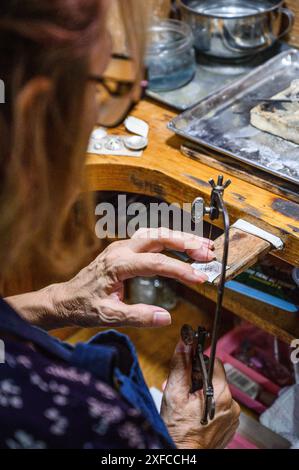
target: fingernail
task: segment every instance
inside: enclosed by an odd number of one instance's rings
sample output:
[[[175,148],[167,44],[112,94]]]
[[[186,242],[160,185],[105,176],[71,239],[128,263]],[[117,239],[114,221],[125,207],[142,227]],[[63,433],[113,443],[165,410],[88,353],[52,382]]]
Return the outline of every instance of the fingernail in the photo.
[[[213,261],[217,260],[217,257],[214,252],[210,251],[208,252],[207,261]]]
[[[154,313],[153,322],[155,326],[167,326],[171,324],[171,315],[166,311],[159,311]]]

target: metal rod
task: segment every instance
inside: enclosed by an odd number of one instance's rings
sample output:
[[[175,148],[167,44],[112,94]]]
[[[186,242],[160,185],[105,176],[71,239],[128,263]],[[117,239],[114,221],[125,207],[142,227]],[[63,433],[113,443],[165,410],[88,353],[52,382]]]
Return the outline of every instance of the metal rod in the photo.
[[[221,317],[223,300],[225,285],[226,270],[227,266],[229,246],[229,232],[230,224],[228,212],[222,198],[222,196],[219,192],[215,192],[215,196],[217,196],[219,205],[223,216],[224,230],[224,246],[221,273],[217,297],[217,305],[216,309],[214,322],[213,326],[211,342],[211,349],[209,366],[208,377],[208,384],[212,385],[213,376],[214,372],[214,367],[216,355],[217,342],[219,334],[219,330],[221,321]]]

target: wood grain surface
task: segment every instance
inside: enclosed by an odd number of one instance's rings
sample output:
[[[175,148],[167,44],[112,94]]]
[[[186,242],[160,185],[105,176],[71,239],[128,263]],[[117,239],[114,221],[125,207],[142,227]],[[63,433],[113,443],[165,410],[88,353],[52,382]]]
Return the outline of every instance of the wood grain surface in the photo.
[[[289,43],[297,47],[299,47],[299,4],[298,0],[287,0],[285,3],[286,6],[295,13],[295,22],[292,30],[288,38],[287,37]]]
[[[171,203],[176,202],[180,204],[192,202],[196,197],[201,196],[209,203],[211,188],[207,182],[211,177],[216,178],[220,171],[198,161],[191,159],[181,153],[180,148],[182,140],[167,129],[167,122],[175,116],[174,112],[148,101],[142,101],[137,107],[134,114],[150,124],[149,145],[141,158],[89,155],[87,159],[86,170],[87,189],[91,191],[103,190],[136,193],[157,197]],[[232,174],[228,170],[222,172],[225,178],[230,178],[232,182],[231,186],[226,190],[225,199],[232,223],[238,219],[242,218],[282,238],[285,243],[285,249],[273,254],[295,265],[299,265],[299,205],[283,196],[279,196],[268,189],[257,187],[249,181],[244,181]],[[122,128],[117,132],[123,132]]]
[[[272,249],[269,242],[233,227],[229,230],[229,243],[228,264],[229,268],[226,272],[226,281],[230,280],[236,277],[236,276],[255,264]],[[224,234],[215,240],[215,254],[217,257],[217,261],[222,262],[224,243]],[[219,281],[219,277],[214,283],[217,285]]]

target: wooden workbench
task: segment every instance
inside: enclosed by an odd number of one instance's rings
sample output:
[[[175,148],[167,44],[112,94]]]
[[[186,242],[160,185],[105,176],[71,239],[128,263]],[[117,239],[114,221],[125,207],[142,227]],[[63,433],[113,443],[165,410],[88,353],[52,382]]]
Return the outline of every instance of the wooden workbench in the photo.
[[[150,124],[149,145],[141,158],[135,158],[89,155],[86,168],[88,189],[92,191],[110,191],[129,192],[158,197],[169,203],[176,202],[180,204],[192,202],[196,197],[201,196],[209,200],[211,189],[207,182],[211,177],[215,177],[220,172],[181,154],[180,149],[181,139],[175,136],[167,128],[168,121],[174,117],[175,113],[159,105],[143,100],[138,106],[134,114]],[[299,204],[233,176],[224,173],[224,177],[232,179],[232,184],[226,191],[225,198],[232,222],[239,218],[243,218],[282,238],[285,243],[285,249],[273,254],[294,265],[299,265]]]
[[[212,177],[216,177],[219,171],[183,155],[180,151],[182,140],[167,129],[167,123],[176,113],[149,101],[142,101],[134,111],[134,115],[148,122],[150,126],[149,145],[141,158],[89,155],[87,159],[86,172],[88,191],[115,191],[127,193],[135,193],[157,197],[169,203],[177,202],[180,204],[193,201],[195,197],[202,196],[209,202],[210,187],[206,182]],[[224,177],[232,179],[232,184],[226,191],[225,197],[232,223],[238,218],[242,218],[282,238],[285,244],[285,250],[272,253],[289,263],[299,266],[299,204],[233,176],[225,172]],[[287,342],[299,337],[299,318],[274,308],[231,292],[226,292],[224,304],[227,309],[257,325]],[[211,300],[216,298],[216,288],[207,286],[196,289]]]

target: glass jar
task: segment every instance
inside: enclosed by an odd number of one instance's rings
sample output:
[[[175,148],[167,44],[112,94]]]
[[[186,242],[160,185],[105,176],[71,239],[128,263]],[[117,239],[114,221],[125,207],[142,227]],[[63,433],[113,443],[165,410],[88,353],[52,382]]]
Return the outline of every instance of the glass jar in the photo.
[[[166,280],[158,277],[148,278],[142,277],[132,278],[129,284],[129,299],[132,304],[138,304],[140,303],[158,306],[165,309],[169,311],[175,307],[177,303],[177,298],[175,293]]]
[[[146,64],[149,70],[149,88],[153,91],[170,91],[182,87],[192,80],[195,74],[196,70],[195,54],[193,46],[194,41],[191,29],[186,23],[176,20],[162,20],[154,22],[149,31],[148,47],[146,57]]]

